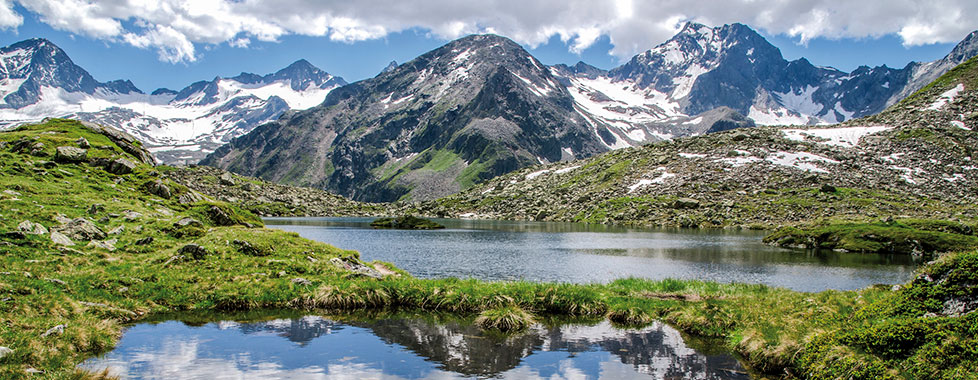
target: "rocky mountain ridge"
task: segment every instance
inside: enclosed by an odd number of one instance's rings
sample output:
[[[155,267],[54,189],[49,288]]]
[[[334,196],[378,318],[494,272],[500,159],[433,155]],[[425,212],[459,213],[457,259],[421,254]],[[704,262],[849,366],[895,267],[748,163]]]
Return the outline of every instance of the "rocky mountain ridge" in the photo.
[[[584,158],[607,151],[685,136],[698,135],[757,125],[830,123],[876,113],[896,94],[919,85],[920,73],[947,71],[947,65],[973,55],[976,40],[970,37],[931,69],[899,69],[862,67],[851,73],[813,65],[806,60],[786,61],[779,50],[747,26],[735,24],[712,28],[690,22],[673,39],[608,72],[583,63],[545,67],[515,43],[503,37],[489,35],[465,37],[371,78],[346,87],[319,107],[285,117],[235,141],[212,154],[201,163],[276,182],[320,188],[361,201],[430,200],[453,193],[512,170],[538,164]]]
[[[585,160],[528,168],[493,179],[459,194],[434,201],[405,205],[405,212],[462,217],[565,221],[698,227],[764,226],[832,218],[881,218],[900,216],[972,220],[978,216],[978,135],[974,130],[978,125],[978,59],[971,59],[904,101],[880,114],[826,127],[759,127],[666,141],[639,148],[622,149]]]
[[[74,64],[65,52],[49,41],[42,39],[30,39],[0,49],[0,129],[28,122],[36,122],[48,117],[67,117],[112,126],[136,136],[164,163],[195,163],[207,154],[234,137],[242,135],[258,125],[274,120],[287,110],[311,107],[321,102],[329,91],[346,83],[343,79],[326,73],[304,60],[300,60],[281,70],[262,76],[246,72],[231,78],[217,77],[210,81],[196,82],[178,91],[162,88],[146,94],[127,81],[98,82],[84,69]]]

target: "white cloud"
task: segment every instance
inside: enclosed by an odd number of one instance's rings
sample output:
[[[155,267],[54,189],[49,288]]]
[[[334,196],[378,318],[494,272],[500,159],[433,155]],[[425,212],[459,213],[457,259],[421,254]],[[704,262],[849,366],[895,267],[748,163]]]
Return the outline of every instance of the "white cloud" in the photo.
[[[451,39],[471,33],[494,32],[532,46],[542,44],[555,35],[569,43],[571,50],[578,52],[590,46],[602,36],[608,36],[615,47],[609,52],[624,59],[655,46],[672,36],[681,22],[691,20],[711,25],[741,22],[770,33],[792,35],[803,43],[813,38],[877,37],[887,34],[898,34],[907,46],[943,42],[956,42],[978,27],[978,2],[971,0],[873,0],[851,1],[821,0],[730,0],[720,3],[709,0],[616,0],[612,2],[588,0],[486,0],[474,1],[440,0],[409,1],[401,0],[157,0],[15,0],[54,28],[95,38],[159,50],[161,59],[171,62],[196,60],[196,47],[223,43],[246,48],[253,40],[274,41],[285,35],[323,36],[335,41],[353,42],[384,37],[389,33],[415,28],[430,30],[435,36]],[[15,13],[9,0],[0,0],[0,29],[20,26],[23,16]]]
[[[16,13],[13,9],[13,4],[8,0],[0,0],[0,30],[15,28],[21,25],[23,21],[22,16]]]

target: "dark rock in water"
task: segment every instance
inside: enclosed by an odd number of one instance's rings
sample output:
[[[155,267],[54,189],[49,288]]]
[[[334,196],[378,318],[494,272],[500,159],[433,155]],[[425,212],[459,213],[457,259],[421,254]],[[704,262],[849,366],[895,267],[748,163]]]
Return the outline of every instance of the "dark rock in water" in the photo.
[[[136,164],[124,158],[119,158],[110,162],[105,165],[105,169],[110,173],[120,175],[132,173],[136,166]]]
[[[154,240],[154,238],[152,237],[147,237],[136,241],[134,244],[137,245],[146,245],[151,244]]]
[[[191,257],[196,260],[201,260],[205,258],[209,253],[205,248],[199,245],[195,244],[187,244],[179,249],[177,253]]]
[[[171,189],[161,180],[157,180],[149,181],[146,185],[147,191],[151,194],[156,195],[160,197],[165,199],[169,199],[172,195]]]
[[[370,225],[374,228],[405,229],[440,229],[445,228],[444,226],[429,220],[408,215],[395,218],[380,218],[373,221]]]
[[[84,162],[87,158],[87,150],[68,146],[60,146],[56,148],[55,160],[59,162],[71,163]]]

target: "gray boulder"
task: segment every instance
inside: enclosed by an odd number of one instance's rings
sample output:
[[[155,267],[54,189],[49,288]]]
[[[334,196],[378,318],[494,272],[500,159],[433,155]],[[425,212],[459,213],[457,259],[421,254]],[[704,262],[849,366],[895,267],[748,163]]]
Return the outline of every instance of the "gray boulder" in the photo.
[[[106,171],[110,173],[120,175],[132,173],[136,166],[136,164],[124,158],[119,158],[114,160],[107,163],[105,167]]]
[[[100,240],[105,238],[108,235],[103,231],[93,222],[85,218],[80,217],[72,220],[66,224],[57,228],[58,231],[73,239],[80,240]]]
[[[43,235],[48,234],[48,229],[42,225],[38,223],[34,223],[28,220],[25,220],[18,225],[18,230],[26,234]]]
[[[221,185],[228,186],[233,186],[235,183],[233,178],[231,174],[227,172],[225,172],[219,177],[219,181]]]
[[[80,137],[77,141],[76,139],[76,144],[81,148],[86,149],[90,147],[90,142],[89,144],[88,140],[83,137]]]
[[[69,146],[60,146],[56,148],[55,160],[59,162],[70,163],[84,162],[87,158],[87,150]]]
[[[50,237],[53,243],[59,245],[68,246],[72,246],[76,244],[67,236],[57,231],[50,231]]]
[[[149,193],[160,197],[165,199],[169,199],[172,195],[171,189],[161,180],[157,179],[148,183],[146,186]]]

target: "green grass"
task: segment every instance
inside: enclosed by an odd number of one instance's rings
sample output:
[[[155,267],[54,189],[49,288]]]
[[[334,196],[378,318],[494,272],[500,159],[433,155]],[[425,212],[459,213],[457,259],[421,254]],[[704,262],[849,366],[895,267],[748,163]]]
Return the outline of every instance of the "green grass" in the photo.
[[[782,246],[839,250],[867,253],[915,253],[928,254],[966,250],[978,248],[978,236],[973,235],[973,229],[970,225],[957,222],[936,220],[911,219],[904,221],[882,222],[848,222],[834,221],[829,223],[780,228],[764,238],[765,243]]]
[[[0,345],[15,350],[0,360],[0,378],[25,378],[28,367],[45,371],[39,378],[61,379],[95,377],[74,369],[80,361],[113,348],[125,323],[177,312],[288,310],[297,313],[321,313],[333,310],[397,310],[482,316],[485,328],[515,331],[533,320],[544,321],[554,317],[611,318],[616,324],[634,326],[660,319],[690,334],[724,340],[728,348],[739,352],[753,368],[776,377],[789,372],[805,378],[974,378],[973,368],[978,367],[978,312],[955,317],[945,314],[946,304],[978,297],[978,251],[944,256],[898,292],[883,286],[848,292],[803,293],[760,285],[712,283],[699,281],[622,279],[606,284],[566,284],[518,282],[487,282],[469,279],[417,279],[385,263],[398,274],[377,279],[358,276],[330,264],[332,258],[358,259],[357,253],[300,238],[297,234],[261,228],[254,216],[237,206],[218,202],[181,205],[175,198],[163,199],[146,193],[141,185],[167,171],[142,165],[132,174],[114,175],[90,164],[46,165],[55,146],[72,144],[82,134],[95,146],[89,154],[106,158],[126,156],[100,135],[90,134],[73,122],[57,121],[0,134],[0,171],[4,179],[0,189],[0,232],[13,231],[23,219],[56,227],[55,217],[87,217],[105,231],[123,227],[113,252],[81,243],[67,250],[54,245],[47,236],[4,235],[0,255]],[[970,225],[910,219],[899,223],[943,233],[963,233]],[[12,152],[10,142],[35,137],[46,146],[35,155]],[[177,219],[190,216],[203,223],[190,233],[173,227]],[[209,211],[217,206],[236,224],[220,227]],[[190,243],[204,247],[205,255],[181,255],[180,248]],[[45,330],[65,324],[64,333],[41,337]],[[94,202],[103,205],[92,215],[88,210]],[[135,242],[152,237],[152,242],[139,246]]]

